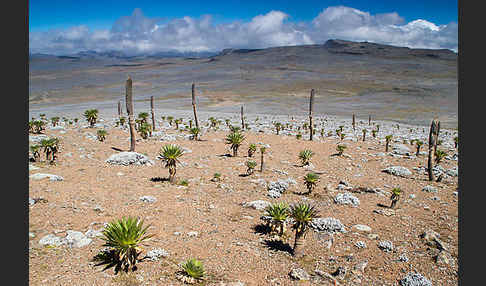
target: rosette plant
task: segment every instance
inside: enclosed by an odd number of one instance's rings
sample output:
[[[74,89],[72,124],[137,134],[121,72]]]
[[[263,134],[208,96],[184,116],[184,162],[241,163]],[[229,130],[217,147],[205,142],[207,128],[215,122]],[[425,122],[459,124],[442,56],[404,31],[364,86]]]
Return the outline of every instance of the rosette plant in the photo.
[[[343,153],[346,148],[347,148],[346,145],[343,145],[339,144],[338,146],[337,144],[336,150],[338,151],[338,155],[341,156],[342,156]]]
[[[196,141],[199,140],[199,137],[201,129],[197,127],[192,127],[190,130],[191,135],[192,135],[191,139]]]
[[[110,222],[102,232],[102,238],[106,243],[102,246],[109,247],[114,253],[113,257],[116,263],[117,269],[124,269],[127,273],[130,266],[133,270],[137,269],[135,265],[138,259],[138,256],[143,252],[142,243],[149,240],[153,235],[147,234],[147,229],[151,226],[143,226],[143,221],[134,217],[129,217],[127,218],[123,217],[122,219],[118,219]]]
[[[250,175],[254,173],[255,168],[257,165],[256,161],[251,160],[246,162],[247,171],[247,175]]]
[[[176,145],[169,144],[164,146],[161,150],[159,154],[159,155],[164,163],[165,161],[165,167],[169,169],[169,180],[172,184],[176,182],[175,175],[176,177],[176,163],[180,163],[178,159],[184,154],[184,152],[180,147]]]
[[[313,151],[309,149],[305,149],[300,152],[298,158],[301,160],[302,166],[305,166],[310,164],[310,160],[314,153]]]
[[[237,157],[237,153],[238,149],[242,143],[245,138],[246,137],[239,132],[232,132],[226,136],[226,144],[231,144],[230,148],[233,150],[233,157]]]
[[[286,221],[289,216],[289,206],[285,202],[281,202],[270,205],[265,208],[265,215],[271,218],[268,222],[272,232],[276,232],[279,237],[282,237],[286,231]]]
[[[97,131],[97,137],[100,142],[102,142],[106,139],[107,131],[103,129],[101,129]]]
[[[317,184],[318,180],[319,182],[319,176],[315,173],[311,172],[307,174],[304,177],[304,184],[305,184],[308,191],[307,193],[310,194]]]
[[[96,124],[96,123],[98,116],[98,110],[96,109],[88,109],[90,110],[86,110],[83,115],[85,115],[84,116],[88,122],[91,128],[92,127]]]
[[[143,139],[147,139],[151,133],[152,130],[152,126],[146,122],[141,122],[139,126],[139,127],[138,131],[140,135]]]
[[[312,219],[316,218],[318,214],[314,207],[309,204],[301,202],[290,206],[290,215],[294,220],[293,227],[295,231],[295,237],[293,249],[293,255],[296,257],[302,257],[304,254],[303,250],[305,245],[305,234],[307,233],[309,224],[311,223]]]
[[[391,203],[390,208],[395,208],[397,202],[399,201],[402,190],[399,188],[393,188],[391,192],[392,192],[391,196],[390,197]]]
[[[256,144],[252,143],[249,145],[248,152],[248,157],[252,157],[254,153],[255,153],[257,148]]]
[[[201,280],[205,277],[205,272],[204,267],[202,262],[194,258],[191,258],[182,264],[181,267],[183,270],[184,274],[196,280]]]

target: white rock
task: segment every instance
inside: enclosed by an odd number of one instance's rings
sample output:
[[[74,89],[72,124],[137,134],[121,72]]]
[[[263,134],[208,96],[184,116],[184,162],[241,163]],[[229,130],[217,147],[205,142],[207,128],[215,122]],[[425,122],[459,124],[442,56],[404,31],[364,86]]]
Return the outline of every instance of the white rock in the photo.
[[[89,245],[92,241],[93,240],[87,237],[82,232],[69,230],[67,232],[66,240],[68,245],[72,247],[80,248]]]
[[[39,180],[47,178],[49,178],[50,181],[62,181],[65,179],[62,177],[57,175],[49,174],[39,173],[34,174],[29,176],[30,179]]]
[[[352,230],[354,230],[364,232],[371,232],[372,228],[366,225],[357,224],[357,225],[352,226]]]
[[[39,240],[39,244],[43,246],[49,245],[52,246],[58,246],[65,245],[67,242],[65,238],[60,237],[53,235],[55,234],[50,234],[43,237]]]
[[[131,165],[146,165],[150,166],[154,164],[154,161],[150,160],[147,156],[134,152],[122,152],[111,155],[105,162],[114,165],[122,165],[126,166]]]
[[[157,199],[155,197],[151,196],[143,196],[139,198],[142,202],[153,203],[157,201]]]
[[[258,210],[264,210],[266,207],[271,205],[271,203],[267,201],[261,200],[257,200],[255,201],[247,202],[243,203],[244,208],[245,207],[249,207]]]

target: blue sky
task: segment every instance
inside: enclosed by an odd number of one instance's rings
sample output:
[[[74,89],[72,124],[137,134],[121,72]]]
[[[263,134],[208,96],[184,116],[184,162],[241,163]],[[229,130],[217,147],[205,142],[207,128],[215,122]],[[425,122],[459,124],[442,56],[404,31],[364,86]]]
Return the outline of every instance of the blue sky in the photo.
[[[457,1],[363,1],[359,0],[345,1],[322,1],[312,0],[290,1],[270,1],[266,0],[254,1],[163,1],[132,1],[120,0],[116,1],[30,0],[29,5],[30,50],[58,53],[67,53],[89,48],[97,50],[102,48],[101,42],[121,41],[121,33],[124,27],[134,34],[125,38],[125,49],[133,52],[154,51],[154,47],[165,41],[178,39],[182,41],[172,47],[164,45],[163,49],[183,50],[183,45],[195,45],[195,49],[204,50],[215,50],[232,45],[239,47],[263,47],[277,45],[317,43],[333,37],[346,38],[350,40],[367,40],[409,46],[457,49],[457,40],[452,39],[457,32],[458,12]],[[421,31],[423,38],[410,38],[418,32],[410,30],[414,25],[405,25],[420,19],[421,29],[428,26],[437,36],[431,36],[430,31]],[[192,27],[191,36],[198,32],[206,36],[196,43],[187,39],[182,39],[181,33],[187,30],[183,25]],[[237,41],[220,36],[216,39],[210,34],[214,32],[221,33],[228,32],[228,38],[233,33],[246,37],[244,41]],[[128,41],[145,40],[144,47],[136,47]],[[123,22],[141,26],[137,29],[130,28],[128,24],[119,24]],[[402,40],[397,38],[397,32],[404,35]],[[41,38],[51,43],[41,43]],[[395,32],[396,26],[404,26]],[[147,36],[147,32],[152,32],[153,36]],[[180,33],[175,38],[174,33]],[[450,38],[444,40],[445,35]],[[119,34],[114,33],[115,28]],[[338,13],[340,18],[336,19]]]

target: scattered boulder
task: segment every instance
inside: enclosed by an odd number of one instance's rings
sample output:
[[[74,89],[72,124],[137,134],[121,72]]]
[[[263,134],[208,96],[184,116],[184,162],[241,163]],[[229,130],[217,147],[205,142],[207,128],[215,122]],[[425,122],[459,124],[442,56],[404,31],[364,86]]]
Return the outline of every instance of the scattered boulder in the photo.
[[[161,136],[159,140],[162,141],[176,141],[176,136],[168,134],[163,134],[165,135]]]
[[[296,268],[292,269],[290,273],[289,272],[290,277],[296,280],[310,280],[310,276],[304,269],[300,268]]]
[[[409,260],[409,259],[405,253],[401,254],[398,258],[398,261],[401,262],[408,262]]]
[[[338,204],[349,205],[354,206],[352,207],[357,207],[360,203],[359,199],[352,195],[348,193],[340,193],[334,198],[334,202]]]
[[[50,234],[43,237],[39,240],[39,244],[42,246],[57,246],[55,247],[61,246],[67,244],[67,242],[65,238],[59,237],[53,234]]]
[[[196,231],[191,231],[186,234],[190,237],[197,237],[198,236],[198,232]]]
[[[394,144],[392,148],[392,153],[394,154],[407,156],[411,155],[410,150],[406,145],[402,144]]]
[[[146,256],[143,258],[146,258],[151,261],[157,261],[161,258],[166,258],[170,255],[169,254],[166,250],[159,248],[155,248],[157,249],[153,249],[147,252]]]
[[[139,198],[142,202],[153,203],[157,201],[157,199],[155,197],[151,196],[143,196]]]
[[[87,230],[89,231],[86,231],[84,235],[88,238],[103,237],[103,231],[104,229],[95,230],[91,229]]]
[[[399,281],[400,286],[432,286],[432,284],[429,280],[419,273],[415,273],[409,272],[404,278]]]
[[[112,165],[122,165],[126,166],[131,165],[146,165],[150,166],[154,164],[155,163],[146,156],[145,155],[134,152],[122,152],[111,155],[108,159],[104,161]]]
[[[378,245],[378,247],[382,250],[386,252],[390,252],[393,251],[394,247],[392,242],[390,241],[380,241]]]
[[[257,200],[255,201],[247,202],[243,203],[243,206],[246,207],[252,208],[256,210],[264,210],[266,207],[271,205],[271,203],[267,201],[261,200]]]
[[[435,193],[439,192],[436,190],[438,189],[433,186],[429,185],[425,186],[423,189],[422,187],[422,191]]]
[[[295,179],[289,178],[285,180],[278,179],[277,181],[273,181],[268,184],[268,196],[272,197],[273,198],[278,198],[290,187],[290,183],[294,185],[298,183],[294,180]]]
[[[362,241],[359,241],[355,243],[355,246],[361,249],[364,248],[368,247],[367,246],[366,243]]]
[[[458,168],[456,165],[456,167],[446,170],[446,174],[452,177],[457,177],[458,175]]]
[[[439,252],[439,253],[435,258],[436,263],[439,265],[450,265],[450,267],[453,263],[453,259],[451,255],[446,251],[443,250]]]
[[[35,180],[40,180],[42,179],[49,178],[50,181],[62,181],[65,179],[61,176],[51,174],[37,173],[36,174],[30,175],[29,178]]]
[[[39,144],[42,140],[47,139],[45,140],[49,139],[49,136],[43,134],[39,134],[37,135],[29,135],[29,142],[35,144]]]
[[[420,235],[420,238],[424,239],[425,242],[428,246],[435,247],[440,250],[446,250],[448,249],[448,245],[440,239],[440,234],[432,230],[429,229],[425,231]]]
[[[352,230],[364,232],[371,232],[372,228],[366,225],[357,224],[357,225],[352,226]]]
[[[395,176],[403,177],[407,177],[411,175],[412,175],[411,171],[408,169],[404,167],[400,166],[392,166],[382,170],[383,172],[388,173]]]
[[[92,239],[87,237],[86,235],[81,232],[77,231],[69,230],[67,232],[67,236],[65,237],[66,243],[68,246],[73,247],[80,248],[90,244],[92,241]]]
[[[309,225],[312,228],[316,231],[319,232],[335,233],[339,232],[343,233],[346,232],[344,225],[338,220],[338,219],[330,217],[326,217],[328,218],[314,218]]]

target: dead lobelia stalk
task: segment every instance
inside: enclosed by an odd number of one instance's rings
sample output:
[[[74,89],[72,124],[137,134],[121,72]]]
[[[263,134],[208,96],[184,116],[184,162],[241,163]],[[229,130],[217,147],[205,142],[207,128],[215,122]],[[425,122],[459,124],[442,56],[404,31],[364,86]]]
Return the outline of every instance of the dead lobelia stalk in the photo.
[[[241,115],[241,119],[242,125],[241,129],[244,130],[245,128],[244,118],[243,105],[241,107],[241,113],[240,111]]]
[[[195,83],[192,83],[192,103],[194,115],[194,119],[196,126],[196,128],[199,128],[198,119],[197,120],[196,103],[195,87]]]
[[[309,118],[310,136],[310,141],[314,140],[313,139],[313,137],[314,131],[312,121],[313,106],[314,104],[314,96],[315,90],[313,89],[311,89],[309,104]]]
[[[266,147],[261,147],[260,149],[261,157],[260,172],[263,172],[264,168],[264,154],[266,150]]]
[[[129,75],[126,81],[126,107],[127,109],[130,133],[130,152],[134,152],[135,150],[136,139],[135,137],[134,116],[133,106],[132,95],[132,80],[130,76]]]
[[[119,120],[121,118],[122,114],[122,110],[121,101],[118,101],[118,112]]]
[[[153,96],[151,96],[150,101],[151,110],[152,120],[152,127],[151,131],[155,131],[156,124],[155,123],[154,105],[154,100]]]
[[[440,127],[440,123],[437,119],[433,119],[432,123],[431,124],[429,135],[429,144],[428,149],[429,147],[428,158],[428,173],[429,181],[433,181],[435,178],[434,179],[433,168],[433,157],[434,151],[436,147],[439,131]]]

